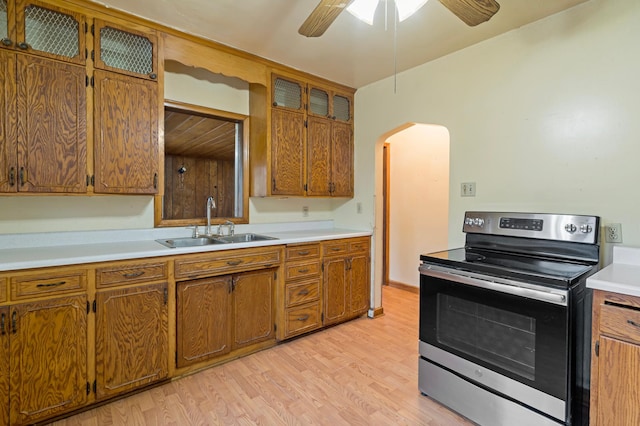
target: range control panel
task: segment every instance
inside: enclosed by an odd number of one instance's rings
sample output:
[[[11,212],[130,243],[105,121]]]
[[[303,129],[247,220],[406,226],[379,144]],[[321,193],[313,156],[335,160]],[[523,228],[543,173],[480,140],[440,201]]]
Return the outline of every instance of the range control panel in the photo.
[[[599,217],[595,216],[555,214],[484,212],[466,212],[463,227],[463,233],[476,233],[556,240],[588,243],[593,244],[598,242]]]

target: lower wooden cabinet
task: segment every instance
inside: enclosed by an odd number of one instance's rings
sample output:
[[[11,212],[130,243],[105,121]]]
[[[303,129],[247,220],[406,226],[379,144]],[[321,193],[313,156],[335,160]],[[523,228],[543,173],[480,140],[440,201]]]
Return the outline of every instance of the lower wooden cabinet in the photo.
[[[244,347],[274,338],[274,295],[275,269],[248,272],[234,276],[232,285],[233,291],[233,339],[233,349]]]
[[[0,307],[0,366],[3,366],[0,370],[0,424],[5,425],[9,424],[9,356],[9,335],[10,331],[9,308],[7,307]]]
[[[638,403],[640,394],[640,298],[595,290],[593,306],[593,341],[591,382],[590,424],[596,426],[620,426],[640,424],[640,407]]]
[[[323,325],[335,324],[365,314],[369,308],[370,290],[370,251],[369,247],[370,241],[369,237],[339,240],[323,243],[323,251],[324,255],[323,268],[324,314]]]
[[[176,360],[178,368],[185,367],[229,353],[231,349],[231,329],[232,313],[231,296],[232,276],[222,276],[182,282],[177,284],[176,324],[177,352]]]
[[[161,283],[96,292],[96,398],[101,399],[117,395],[168,377],[168,291],[166,283]]]
[[[275,269],[266,269],[216,277],[185,281],[177,283],[177,313],[176,317],[177,363],[178,368],[186,367],[222,356],[234,350],[274,338],[274,296]]]
[[[10,412],[11,424],[27,424],[80,407],[87,402],[87,299],[85,295],[80,295],[19,304],[10,306],[9,372],[10,376]],[[1,374],[7,374],[4,365]]]

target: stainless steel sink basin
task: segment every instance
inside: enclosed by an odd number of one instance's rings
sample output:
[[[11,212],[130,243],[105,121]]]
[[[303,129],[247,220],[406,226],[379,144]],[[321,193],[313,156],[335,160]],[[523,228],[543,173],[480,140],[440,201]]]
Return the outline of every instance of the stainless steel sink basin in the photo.
[[[220,240],[215,238],[207,237],[201,237],[195,238],[185,237],[187,238],[161,239],[155,241],[170,248],[189,247],[205,246],[209,245],[218,244],[224,244],[228,242]]]
[[[244,233],[240,234],[237,234],[225,236],[215,237],[216,240],[222,241],[226,243],[236,243],[249,242],[270,240],[274,240],[278,238],[276,238],[258,234],[250,233]]]

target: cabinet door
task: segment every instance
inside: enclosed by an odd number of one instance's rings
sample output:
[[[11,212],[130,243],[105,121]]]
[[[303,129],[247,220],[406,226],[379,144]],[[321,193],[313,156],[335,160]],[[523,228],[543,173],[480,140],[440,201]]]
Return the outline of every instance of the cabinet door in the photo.
[[[353,173],[353,167],[354,163],[353,154],[353,149],[352,128],[350,124],[336,121],[332,122],[331,141],[332,139],[331,159],[331,174],[332,190],[331,195],[338,197],[353,197],[354,192]]]
[[[342,257],[325,259],[324,268],[324,317],[323,324],[327,325],[339,322],[345,319],[348,313],[349,293],[347,271],[347,260]]]
[[[597,383],[598,388],[597,407],[597,418],[592,420],[598,425],[635,425],[640,424],[640,405],[638,405],[638,389],[640,381],[640,345],[625,342],[612,338],[600,336],[599,365]]]
[[[233,307],[234,321],[233,332],[234,340],[233,349],[246,346],[273,338],[274,334],[274,273],[272,269],[237,274],[233,279]]]
[[[96,320],[96,364],[97,398],[110,397],[148,384],[167,377],[168,373],[168,332],[167,283],[147,285],[130,288],[99,291],[96,296],[97,309]]]
[[[82,65],[86,64],[86,17],[81,14],[66,10],[38,0],[16,0],[16,17],[17,45],[18,49],[42,56]]]
[[[94,110],[95,132],[95,193],[113,193],[152,194],[157,193],[159,156],[158,136],[158,86],[155,82],[104,71],[95,70],[95,101]]]
[[[358,316],[368,311],[370,303],[369,292],[370,294],[370,280],[369,255],[355,255],[349,260],[350,290],[350,316]]]
[[[18,55],[17,59],[18,161],[18,190],[33,192],[86,192],[86,154],[87,150],[86,129],[86,75],[83,67],[25,55]]]
[[[10,403],[11,423],[20,424],[30,423],[39,419],[52,416],[82,406],[87,400],[87,303],[86,296],[77,296],[16,305],[11,307],[10,378]]]
[[[15,41],[15,23],[14,16],[15,18],[14,4],[12,1],[0,0],[0,49],[5,48],[13,48]]]
[[[330,119],[309,116],[307,133],[308,137],[307,144],[307,195],[312,196],[331,196],[331,129],[332,123]]]
[[[13,192],[17,191],[17,158],[16,127],[17,123],[16,112],[16,57],[13,53],[0,50],[0,151],[0,192]]]
[[[271,167],[272,179],[271,195],[304,195],[304,155],[305,139],[304,117],[302,113],[273,108],[272,113],[272,136]]]
[[[9,425],[9,342],[10,324],[9,307],[0,307],[0,364],[2,367],[0,370],[0,424],[5,425]]]
[[[96,19],[94,29],[95,50],[94,55],[96,68],[112,71],[132,76],[153,80],[157,80],[157,38],[154,31],[150,30],[140,31],[129,28],[124,28],[115,24]]]
[[[176,320],[177,348],[177,367],[184,367],[228,353],[231,348],[231,280],[231,276],[220,277],[180,282],[177,286],[177,316]]]

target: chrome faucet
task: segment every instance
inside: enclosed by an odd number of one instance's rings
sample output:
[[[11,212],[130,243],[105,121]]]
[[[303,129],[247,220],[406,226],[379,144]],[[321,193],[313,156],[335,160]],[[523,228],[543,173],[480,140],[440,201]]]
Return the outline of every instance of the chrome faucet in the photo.
[[[218,234],[222,235],[222,230],[220,229],[224,226],[226,226],[228,230],[228,235],[233,236],[234,234],[234,229],[235,225],[232,221],[228,220],[218,226]]]
[[[211,196],[207,198],[206,211],[207,222],[205,231],[205,235],[209,236],[212,235],[211,228],[211,210],[216,207],[215,201],[214,200]]]

